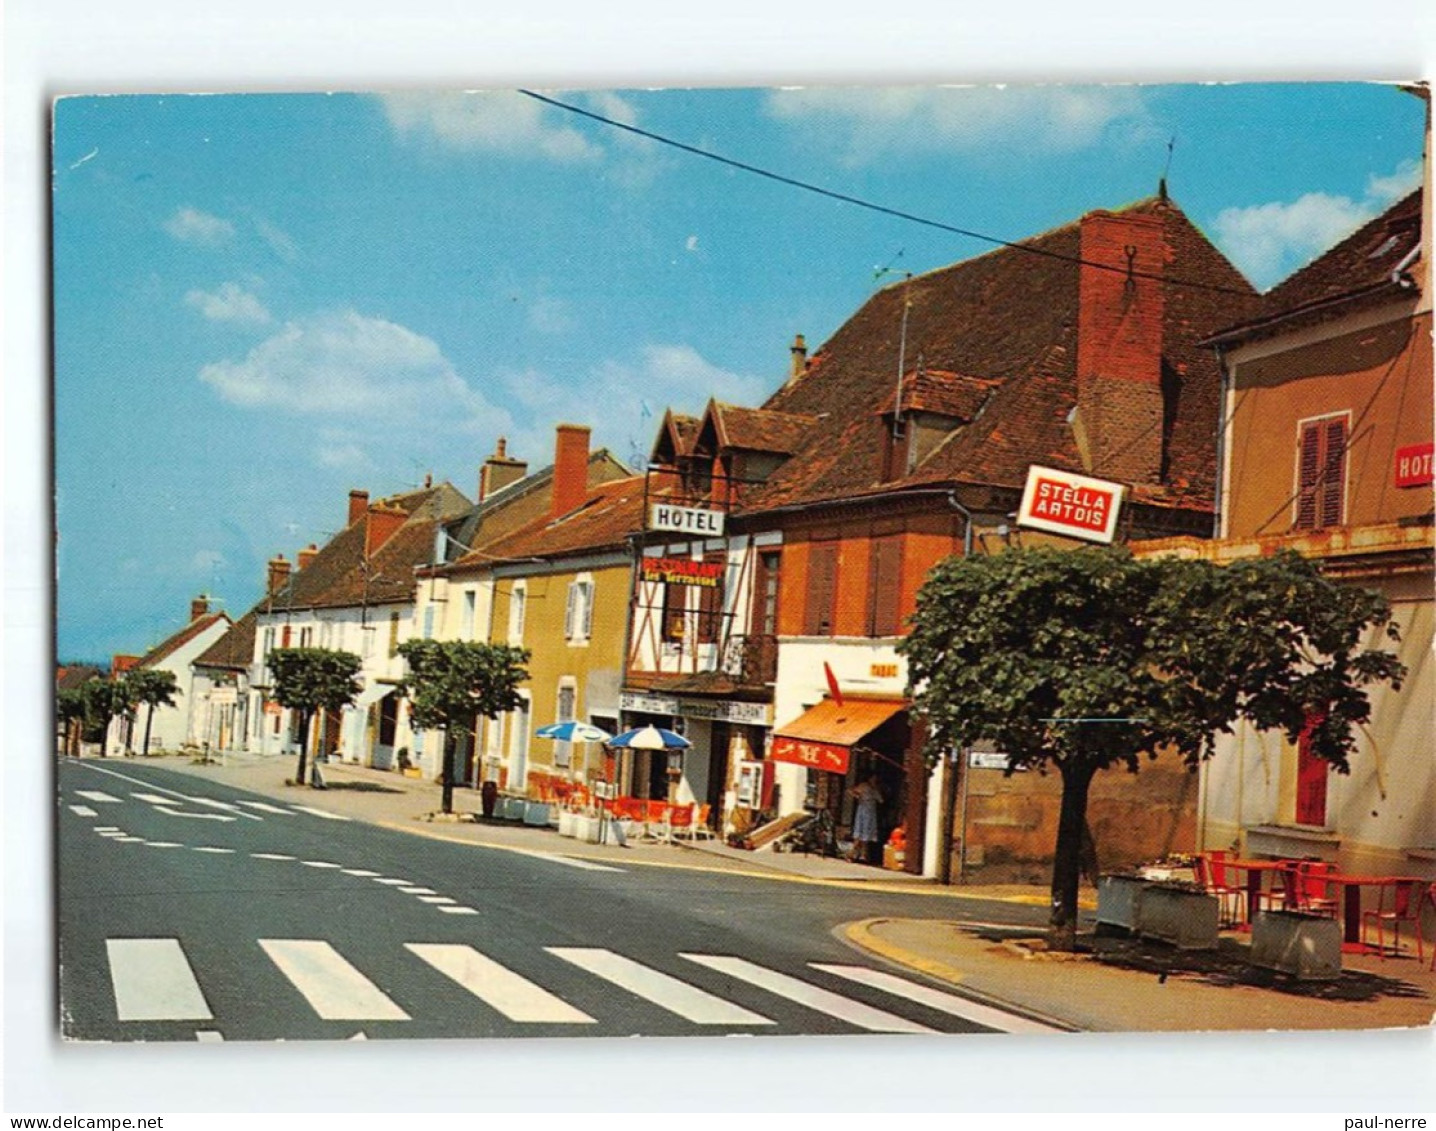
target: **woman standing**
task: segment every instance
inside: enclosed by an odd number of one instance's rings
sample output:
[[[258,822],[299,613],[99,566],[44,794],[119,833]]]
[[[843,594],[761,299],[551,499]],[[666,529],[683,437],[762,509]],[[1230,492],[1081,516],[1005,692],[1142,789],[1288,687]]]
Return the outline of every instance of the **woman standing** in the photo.
[[[873,863],[880,836],[878,821],[878,810],[883,799],[876,773],[870,775],[853,790],[855,807],[852,834],[855,843],[849,859],[858,862]]]

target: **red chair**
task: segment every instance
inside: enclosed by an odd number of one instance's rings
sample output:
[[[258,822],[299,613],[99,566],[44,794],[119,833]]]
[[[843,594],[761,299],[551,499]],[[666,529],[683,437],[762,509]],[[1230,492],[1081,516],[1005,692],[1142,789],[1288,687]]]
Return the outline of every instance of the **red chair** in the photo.
[[[690,803],[686,805],[673,805],[668,807],[663,836],[665,840],[671,843],[675,837],[691,836],[695,815],[695,804]]]
[[[1424,960],[1424,947],[1420,923],[1421,907],[1431,890],[1426,881],[1410,879],[1394,879],[1381,883],[1378,908],[1363,912],[1361,942],[1367,945],[1367,922],[1375,921],[1377,929],[1377,951],[1383,962],[1386,955],[1385,933],[1389,924],[1393,931],[1392,955],[1397,956],[1400,952],[1400,931],[1402,923],[1411,924],[1416,940],[1418,962]],[[1436,965],[1436,954],[1432,962]]]
[[[1330,897],[1329,886],[1325,877],[1334,870],[1332,865],[1324,862],[1306,861],[1298,864],[1296,869],[1294,895],[1294,909],[1324,916],[1337,917],[1339,910],[1338,901]]]
[[[1273,886],[1260,892],[1257,897],[1257,910],[1295,910],[1298,906],[1298,862],[1283,862],[1279,869],[1272,871]]]
[[[1246,897],[1245,889],[1231,882],[1228,877],[1227,852],[1219,850],[1214,850],[1197,855],[1194,864],[1197,878],[1208,894],[1216,895],[1219,901],[1220,922],[1227,926],[1232,926],[1242,921]]]

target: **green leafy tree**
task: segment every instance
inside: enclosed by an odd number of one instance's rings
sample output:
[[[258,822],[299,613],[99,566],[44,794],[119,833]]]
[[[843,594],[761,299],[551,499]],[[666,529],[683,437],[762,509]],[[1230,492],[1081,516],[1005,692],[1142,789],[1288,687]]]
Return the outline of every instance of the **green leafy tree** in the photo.
[[[1063,783],[1051,888],[1053,943],[1069,949],[1074,945],[1082,840],[1090,784],[1098,771],[1118,764],[1135,773],[1142,758],[1170,749],[1193,767],[1213,753],[1215,737],[1243,719],[1262,729],[1280,729],[1293,742],[1306,730],[1312,751],[1339,772],[1348,773],[1354,726],[1369,719],[1368,684],[1386,681],[1398,689],[1405,671],[1393,654],[1362,644],[1373,636],[1399,639],[1388,605],[1379,594],[1330,582],[1310,562],[1292,553],[1219,565],[1170,557],[1135,560],[1124,548],[1043,549],[949,559],[937,566],[919,594],[911,635],[903,642],[915,710],[928,720],[930,758],[986,740],[1008,755],[1008,774],[1019,768],[1055,769]]]
[[[352,703],[361,690],[357,677],[362,659],[353,653],[319,648],[287,648],[271,651],[266,662],[273,678],[272,698],[282,706],[297,712],[299,720],[300,750],[295,782],[302,785],[306,779],[309,739],[312,720],[319,710],[338,711]]]
[[[76,747],[85,723],[87,713],[85,694],[81,687],[58,689],[56,696],[56,717],[63,754],[70,755],[76,753]]]
[[[531,654],[526,650],[506,645],[417,639],[400,644],[399,651],[406,661],[408,671],[399,691],[410,700],[410,718],[415,727],[442,729],[445,733],[442,764],[442,810],[451,814],[454,782],[454,751],[460,736],[473,733],[478,716],[495,719],[501,714],[516,709],[523,702],[516,689],[528,676],[525,666]]]
[[[162,669],[136,668],[125,674],[124,681],[129,687],[131,700],[134,705],[144,704],[147,708],[145,729],[142,753],[148,754],[153,715],[158,706],[173,706],[179,690],[176,678],[172,672]]]
[[[87,730],[97,734],[100,745],[101,757],[105,755],[106,734],[113,720],[120,717],[130,717],[134,709],[133,689],[125,678],[115,679],[96,678],[86,681],[80,690],[84,700]]]

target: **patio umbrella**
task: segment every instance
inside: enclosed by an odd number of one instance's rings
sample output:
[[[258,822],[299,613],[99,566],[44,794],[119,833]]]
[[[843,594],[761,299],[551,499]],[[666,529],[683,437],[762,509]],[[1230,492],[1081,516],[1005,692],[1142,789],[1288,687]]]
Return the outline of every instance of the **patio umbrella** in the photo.
[[[682,736],[666,729],[649,725],[644,727],[625,732],[615,737],[607,743],[611,747],[645,750],[684,749],[691,747],[691,743]]]
[[[613,737],[601,728],[579,721],[566,721],[541,727],[534,732],[537,737],[561,741],[578,742],[609,742]]]

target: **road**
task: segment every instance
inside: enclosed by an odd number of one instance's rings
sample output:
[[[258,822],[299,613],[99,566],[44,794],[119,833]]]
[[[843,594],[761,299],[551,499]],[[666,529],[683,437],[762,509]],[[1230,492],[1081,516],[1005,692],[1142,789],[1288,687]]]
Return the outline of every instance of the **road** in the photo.
[[[269,798],[141,763],[60,762],[58,830],[61,1031],[66,1038],[88,1041],[207,1041],[466,1037],[969,1032],[1041,1028],[857,952],[833,933],[841,923],[870,915],[927,915],[922,896],[831,889],[714,872],[603,865],[558,853],[543,855],[416,837],[325,812],[322,793],[296,790],[293,800]],[[1040,911],[1004,906],[1007,918]]]

